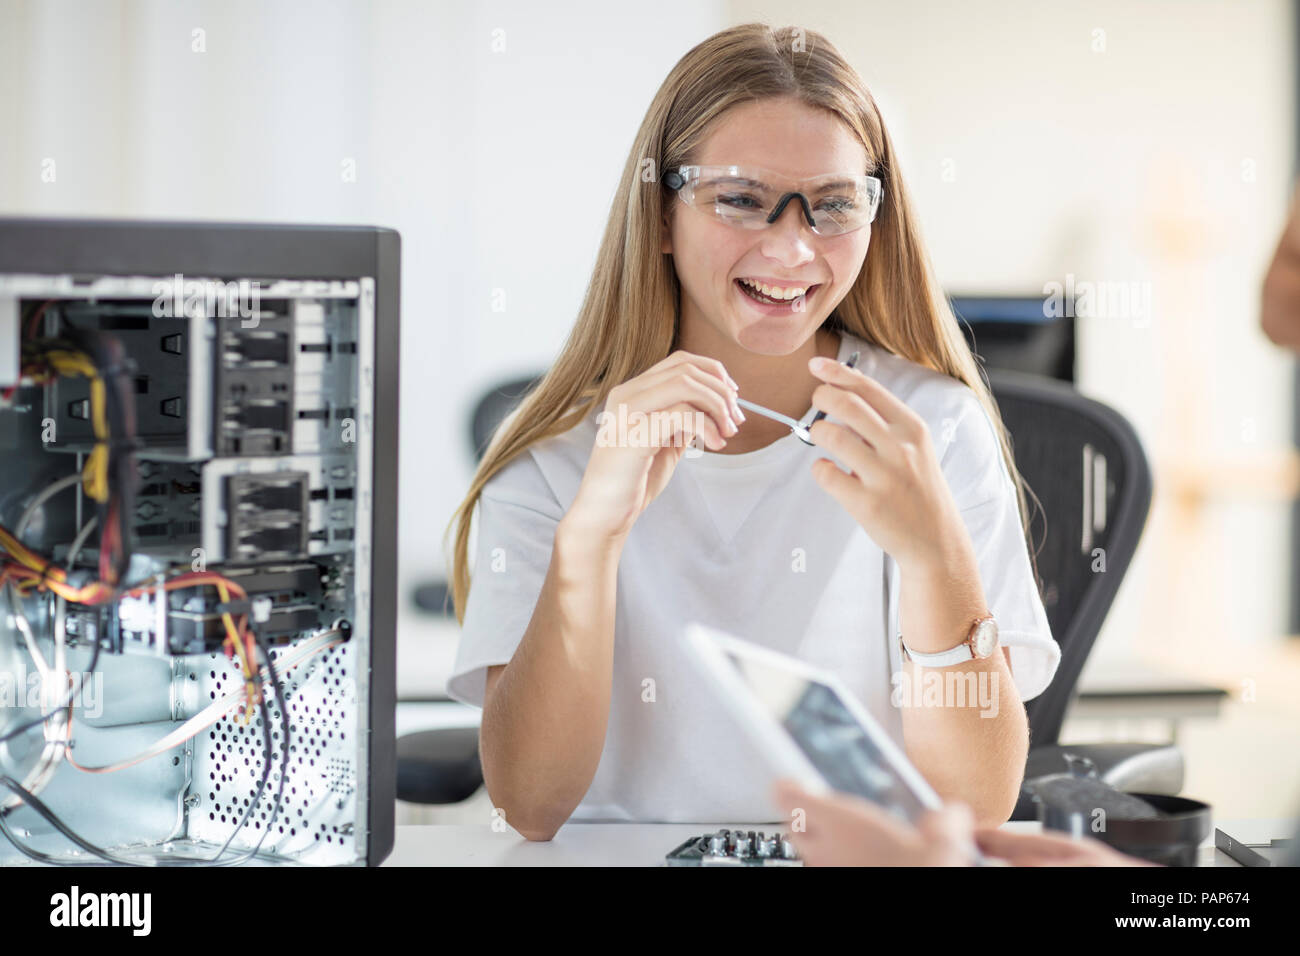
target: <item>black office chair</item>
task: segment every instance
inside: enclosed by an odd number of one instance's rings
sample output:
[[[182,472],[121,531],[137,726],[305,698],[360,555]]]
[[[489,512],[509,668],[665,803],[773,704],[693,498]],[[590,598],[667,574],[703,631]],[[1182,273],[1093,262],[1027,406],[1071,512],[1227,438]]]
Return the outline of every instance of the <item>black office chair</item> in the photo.
[[[472,796],[482,783],[477,727],[428,729],[404,735],[397,741],[397,798],[402,801],[433,805],[457,803]],[[504,383],[488,391],[477,404],[471,418],[469,438],[472,453],[476,460],[481,457],[494,431],[520,400],[542,377],[538,376]],[[414,595],[414,602],[425,612],[455,617],[448,581],[438,580],[418,586]]]
[[[1079,394],[1073,387],[1046,377],[998,369],[988,371],[989,383],[1011,438],[1017,467],[1042,505],[1041,512],[1031,504],[1031,536],[1036,550],[1044,604],[1051,630],[1061,649],[1061,660],[1050,687],[1026,704],[1032,738],[1024,782],[1067,770],[1066,752],[1092,759],[1102,780],[1121,790],[1177,794],[1183,785],[1184,763],[1177,746],[1138,744],[1059,745],[1059,736],[1066,712],[1077,691],[1078,678],[1134,554],[1149,512],[1153,480],[1145,453],[1130,423],[1112,408]],[[1035,808],[1027,788],[1023,790],[1011,819],[1035,819]]]
[[[1035,543],[1047,617],[1063,654],[1051,686],[1027,704],[1032,743],[1024,781],[1066,770],[1065,751],[1092,759],[1102,779],[1120,789],[1176,794],[1182,789],[1184,765],[1177,747],[1143,744],[1058,745],[1059,733],[1081,671],[1135,550],[1149,510],[1152,486],[1150,468],[1135,432],[1124,418],[1104,404],[1084,397],[1068,385],[1043,376],[991,369],[988,379],[1010,434],[1017,466],[1042,504],[1042,512],[1032,509],[1031,533]],[[476,727],[423,731],[398,740],[398,799],[427,804],[456,802],[473,794],[481,782]],[[494,429],[538,378],[513,380],[489,391],[477,405],[471,424],[471,440],[475,455],[480,455]],[[447,613],[446,583],[427,584],[421,606],[436,613]],[[1035,809],[1027,790],[1023,792],[1011,819],[1034,819]],[[1106,572],[1094,572],[1094,548],[1104,548]],[[1090,496],[1087,507],[1081,507],[1086,486]],[[1085,520],[1092,530],[1084,537]]]
[[[484,394],[477,403],[471,417],[468,437],[471,451],[476,461],[481,458],[494,431],[527,392],[542,380],[540,376],[512,380],[494,387]],[[448,583],[444,578],[418,585],[413,596],[414,602],[420,609],[429,613],[451,617],[455,614]]]

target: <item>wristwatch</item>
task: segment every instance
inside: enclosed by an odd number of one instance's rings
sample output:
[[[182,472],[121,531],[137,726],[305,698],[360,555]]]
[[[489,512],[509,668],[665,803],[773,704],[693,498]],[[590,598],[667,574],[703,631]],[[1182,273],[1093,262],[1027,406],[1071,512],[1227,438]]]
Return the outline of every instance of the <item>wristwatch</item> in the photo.
[[[904,659],[910,659],[925,667],[940,667],[949,666],[975,659],[986,659],[992,655],[998,643],[998,627],[993,615],[989,612],[974,621],[970,628],[966,639],[955,647],[938,653],[922,653],[913,651],[907,647],[900,633],[898,638]]]

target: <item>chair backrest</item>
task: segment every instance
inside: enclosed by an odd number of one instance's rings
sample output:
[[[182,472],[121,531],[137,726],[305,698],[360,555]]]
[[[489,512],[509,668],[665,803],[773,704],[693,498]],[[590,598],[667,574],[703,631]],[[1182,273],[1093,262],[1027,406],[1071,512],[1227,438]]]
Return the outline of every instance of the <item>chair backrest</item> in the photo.
[[[1147,519],[1152,493],[1152,476],[1147,457],[1131,424],[1114,409],[1080,394],[1071,386],[1043,376],[989,369],[988,381],[1012,441],[1016,465],[1042,507],[1040,511],[1030,498],[1030,528],[1045,609],[1062,657],[1053,682],[1041,695],[1027,702],[1032,747],[1056,743],[1081,671],[1131,561]]]
[[[540,381],[544,373],[533,377],[514,379],[493,387],[482,396],[476,405],[470,421],[470,439],[472,452],[476,462],[480,459],[497,427],[509,414],[532,387]]]

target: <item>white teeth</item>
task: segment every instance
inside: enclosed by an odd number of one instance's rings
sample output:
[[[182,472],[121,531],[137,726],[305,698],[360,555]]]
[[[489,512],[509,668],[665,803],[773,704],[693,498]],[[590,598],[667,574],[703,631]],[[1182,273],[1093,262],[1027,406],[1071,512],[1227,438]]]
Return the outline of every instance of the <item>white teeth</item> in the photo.
[[[787,300],[794,299],[807,293],[807,287],[793,287],[787,288],[773,287],[742,277],[739,281],[761,292],[771,298]]]

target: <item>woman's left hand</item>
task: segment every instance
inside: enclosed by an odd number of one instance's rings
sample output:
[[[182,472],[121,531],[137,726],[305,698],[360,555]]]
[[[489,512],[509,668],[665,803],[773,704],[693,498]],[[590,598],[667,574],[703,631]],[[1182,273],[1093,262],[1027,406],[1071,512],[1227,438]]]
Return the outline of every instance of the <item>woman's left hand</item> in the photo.
[[[878,382],[858,370],[825,358],[810,361],[810,371],[824,382],[812,393],[813,406],[837,418],[842,425],[823,419],[810,428],[811,439],[853,470],[846,474],[829,458],[821,458],[812,464],[814,479],[847,510],[871,538],[902,567],[915,564],[940,565],[955,553],[972,554],[969,536],[937,459],[929,428],[925,420]]]

